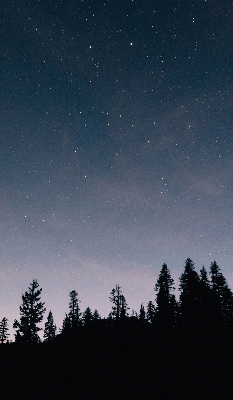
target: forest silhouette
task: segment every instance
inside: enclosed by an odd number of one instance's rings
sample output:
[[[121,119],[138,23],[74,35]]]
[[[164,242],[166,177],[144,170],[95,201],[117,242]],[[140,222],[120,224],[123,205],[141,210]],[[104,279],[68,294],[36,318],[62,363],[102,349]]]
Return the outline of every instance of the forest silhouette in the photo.
[[[52,311],[49,311],[44,327],[43,342],[39,336],[39,325],[46,311],[45,304],[41,301],[42,290],[35,279],[22,297],[19,321],[14,320],[15,342],[8,345],[8,322],[5,316],[0,325],[0,347],[2,388],[8,399],[22,398],[27,399],[66,399],[70,398],[85,399],[209,399],[217,398],[228,399],[233,398],[233,295],[216,261],[211,262],[209,276],[204,267],[197,274],[192,260],[188,258],[185,263],[184,271],[181,275],[179,289],[181,294],[178,301],[174,294],[174,281],[166,264],[163,265],[155,285],[155,301],[149,301],[146,307],[142,304],[139,313],[133,312],[129,316],[129,308],[119,283],[110,292],[109,300],[112,306],[111,312],[107,318],[102,319],[96,309],[93,313],[89,307],[82,313],[80,311],[78,293],[73,289],[69,294],[69,310],[66,314],[62,326],[58,332],[53,317]]]

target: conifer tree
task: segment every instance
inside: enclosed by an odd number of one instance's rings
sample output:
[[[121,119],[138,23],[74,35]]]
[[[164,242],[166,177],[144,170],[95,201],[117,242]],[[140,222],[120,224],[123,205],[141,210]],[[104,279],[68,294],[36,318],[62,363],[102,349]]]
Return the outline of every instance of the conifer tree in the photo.
[[[200,325],[203,332],[210,328],[213,306],[212,295],[210,285],[205,267],[203,266],[201,270],[200,271],[200,276],[198,294],[199,311],[198,309],[199,321]]]
[[[166,264],[163,264],[162,268],[155,287],[155,291],[157,292],[156,299],[157,305],[156,312],[156,316],[159,323],[161,327],[166,328],[173,326],[175,318],[174,302],[174,298],[171,293],[172,290],[174,290],[174,281],[171,277],[170,272]]]
[[[40,297],[43,288],[38,289],[39,285],[35,279],[30,285],[31,285],[22,297],[23,304],[20,307],[20,323],[15,319],[13,326],[16,330],[16,334],[15,337],[16,341],[23,342],[32,343],[41,341],[38,335],[38,331],[42,329],[42,328],[37,327],[37,324],[41,322],[43,318],[43,315],[46,310],[44,307],[44,303],[42,303]]]
[[[9,336],[8,329],[9,331],[8,324],[8,319],[7,319],[4,317],[0,323],[0,342],[3,343],[7,340],[7,337]]]
[[[93,313],[93,319],[94,321],[97,320],[101,319],[100,315],[96,309],[95,309]]]
[[[120,297],[120,319],[123,319],[127,317],[128,315],[127,311],[129,308],[126,302],[125,296],[122,294]]]
[[[227,283],[225,278],[220,271],[220,269],[216,262],[216,261],[212,262],[210,267],[211,277],[211,289],[213,296],[215,306],[216,310],[216,314],[215,318],[221,320],[223,325],[224,323],[225,328],[232,331],[233,327],[233,295]]]
[[[66,331],[70,330],[71,326],[71,321],[69,315],[65,314],[65,317],[63,321],[62,328],[61,327],[60,332],[68,332]]]
[[[81,324],[80,316],[81,316],[79,305],[80,300],[78,298],[78,293],[74,290],[69,293],[70,298],[69,307],[70,311],[68,315],[69,315],[70,321],[70,326],[71,328],[75,328]]]
[[[147,320],[151,323],[155,320],[155,316],[156,312],[155,306],[152,301],[149,301],[147,305],[147,310],[146,317],[147,315]]]
[[[88,326],[93,319],[93,315],[91,311],[90,307],[87,307],[85,311],[83,312],[82,319],[85,326]]]
[[[49,342],[55,338],[56,334],[56,329],[57,329],[55,324],[54,323],[53,315],[52,314],[51,310],[50,310],[47,318],[47,322],[45,323],[44,336],[44,340],[45,342]]]
[[[144,304],[143,306],[143,302],[140,307],[139,315],[139,319],[141,322],[145,322],[146,318],[146,314]]]
[[[116,288],[113,288],[110,295],[111,295],[109,298],[112,303],[113,303],[111,315],[111,318],[116,320],[117,321],[121,320],[119,319],[124,319],[127,315],[127,311],[129,308],[126,302],[124,295],[122,294],[121,287],[118,285],[116,285]]]
[[[204,286],[209,286],[209,282],[207,274],[207,272],[204,266],[203,266],[200,271],[200,281],[204,283],[206,285]]]
[[[192,260],[188,258],[185,264],[185,271],[181,274],[180,281],[180,285],[179,290],[181,291],[180,298],[180,306],[181,318],[182,324],[190,328],[194,328],[197,324],[198,313],[199,309],[199,300],[198,296],[199,290],[199,277],[197,273],[194,268],[194,264]]]

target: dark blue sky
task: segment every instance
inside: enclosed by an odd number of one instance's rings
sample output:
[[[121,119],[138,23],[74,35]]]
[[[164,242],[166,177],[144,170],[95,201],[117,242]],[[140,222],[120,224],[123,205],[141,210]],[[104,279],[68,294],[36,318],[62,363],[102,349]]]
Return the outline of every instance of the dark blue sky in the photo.
[[[60,327],[68,307],[68,294],[72,289],[78,292],[83,312],[87,306],[98,309],[102,317],[107,316],[111,309],[109,295],[116,282],[120,284],[130,308],[139,311],[141,302],[155,301],[154,286],[163,263],[167,263],[178,288],[186,257],[192,258],[198,272],[204,263],[207,271],[211,261],[216,260],[232,289],[233,232],[233,149],[232,86],[233,6],[231,1],[189,0],[185,1],[87,1],[35,1],[28,2],[3,0],[1,14],[1,92],[0,171],[1,175],[0,244],[0,273],[1,279],[0,318],[8,317],[10,326],[19,315],[21,296],[35,277],[43,289],[42,298],[46,303],[47,313],[52,310],[56,324]]]

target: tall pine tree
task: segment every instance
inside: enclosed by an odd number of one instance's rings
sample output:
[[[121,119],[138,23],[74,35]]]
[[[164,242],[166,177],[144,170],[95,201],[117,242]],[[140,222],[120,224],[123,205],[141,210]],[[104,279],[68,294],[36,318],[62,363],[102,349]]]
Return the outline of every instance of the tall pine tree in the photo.
[[[40,294],[41,296],[42,288],[38,289],[39,285],[35,279],[30,285],[31,285],[22,297],[23,304],[20,307],[20,323],[15,319],[13,326],[16,330],[15,340],[19,342],[34,343],[41,341],[37,333],[43,328],[38,328],[37,324],[41,322],[43,318],[43,315],[46,309],[41,301]]]
[[[90,307],[87,307],[85,311],[83,312],[82,319],[84,326],[89,326],[91,321],[93,320],[93,315],[91,311]]]
[[[66,332],[70,330],[68,329],[73,329],[81,325],[83,323],[82,322],[80,318],[81,315],[79,305],[80,300],[78,298],[78,293],[74,290],[72,290],[69,294],[70,299],[69,304],[69,312],[65,317],[63,321],[63,326],[61,330],[61,332]]]
[[[200,278],[198,288],[198,319],[197,324],[199,324],[199,329],[203,339],[203,341],[206,341],[214,327],[213,324],[213,300],[210,285],[205,267],[203,266],[200,272]]]
[[[171,277],[170,272],[166,264],[163,264],[161,271],[156,284],[155,285],[155,291],[157,292],[156,297],[157,306],[156,311],[156,318],[161,328],[170,328],[174,326],[175,320],[175,315],[174,298],[171,292],[175,289],[174,286],[174,281]]]
[[[118,285],[115,286],[117,287],[112,289],[109,299],[113,303],[112,307],[111,318],[117,321],[121,320],[119,319],[124,319],[127,315],[127,311],[129,308],[126,302],[126,300],[123,294],[122,295],[121,287]]]
[[[210,267],[211,279],[211,290],[213,295],[213,299],[215,307],[215,316],[216,322],[219,321],[225,328],[228,332],[228,335],[233,333],[233,295],[227,283],[225,278],[221,272],[219,267],[216,262],[216,261],[212,262]]]
[[[50,311],[47,318],[47,322],[45,323],[44,336],[44,340],[45,342],[49,342],[55,338],[56,334],[56,324],[55,326],[53,316],[51,311]]]
[[[146,315],[145,308],[143,304],[143,302],[140,307],[139,315],[139,319],[143,324],[146,320]]]
[[[74,290],[69,293],[70,298],[69,307],[70,310],[69,315],[71,328],[75,328],[81,324],[80,316],[81,316],[79,305],[80,300],[78,298],[78,293]]]
[[[149,301],[147,305],[147,314],[146,312],[147,319],[149,323],[153,323],[155,319],[156,311],[155,306],[152,301]]]
[[[180,285],[179,290],[181,291],[180,296],[180,305],[181,319],[182,325],[190,329],[194,333],[197,326],[199,306],[199,300],[198,296],[199,290],[199,277],[197,273],[194,268],[194,264],[192,260],[188,258],[185,264],[185,269],[180,278]]]
[[[0,342],[3,343],[7,340],[8,335],[9,337],[8,329],[9,331],[8,324],[8,319],[4,317],[0,323]]]
[[[93,321],[96,321],[101,319],[100,315],[97,310],[96,308],[93,313]]]

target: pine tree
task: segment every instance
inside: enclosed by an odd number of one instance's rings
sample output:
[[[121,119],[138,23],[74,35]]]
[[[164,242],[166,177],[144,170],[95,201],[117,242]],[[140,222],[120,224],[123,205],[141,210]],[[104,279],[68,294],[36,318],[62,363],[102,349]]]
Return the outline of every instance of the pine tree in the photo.
[[[16,334],[15,337],[16,341],[23,342],[32,343],[41,341],[38,335],[38,331],[42,329],[42,328],[37,327],[37,324],[41,322],[43,318],[43,315],[46,310],[44,307],[44,303],[40,302],[40,296],[43,288],[36,290],[40,286],[35,279],[29,284],[31,285],[22,297],[23,304],[20,307],[20,323],[15,319],[13,326],[16,330]]]
[[[121,289],[119,285],[116,285],[116,288],[113,288],[112,290],[109,298],[112,303],[113,303],[112,308],[111,316],[112,318],[117,320],[117,322],[120,318],[120,301]]]
[[[0,323],[0,339],[1,343],[4,343],[7,339],[8,335],[9,337],[8,329],[9,331],[8,324],[8,319],[7,319],[4,317]]]
[[[112,308],[111,317],[117,321],[121,320],[119,319],[124,319],[127,315],[127,311],[129,308],[126,302],[124,295],[122,294],[121,287],[118,285],[117,284],[115,289],[114,287],[111,292],[111,296],[109,298],[110,300],[113,304]]]
[[[81,324],[80,316],[81,316],[79,305],[80,300],[78,298],[78,293],[74,290],[69,293],[70,298],[69,307],[70,311],[68,315],[69,315],[70,321],[70,326],[71,328],[75,328]]]
[[[222,325],[224,325],[227,330],[231,330],[233,335],[233,295],[227,283],[225,278],[220,271],[220,269],[216,262],[217,261],[212,262],[210,267],[211,277],[211,291],[213,295],[213,298],[215,306],[215,319],[221,321]]]
[[[210,283],[208,279],[207,272],[204,265],[200,271],[199,290],[198,289],[199,302],[199,314],[201,323],[205,325],[209,319],[211,310],[212,308],[212,296],[211,292]]]
[[[189,257],[186,261],[184,273],[181,274],[180,281],[180,285],[179,290],[181,291],[180,298],[180,308],[182,325],[190,328],[194,333],[197,326],[199,307],[199,277],[197,273],[194,268],[194,263]]]
[[[172,317],[171,315],[172,324],[173,326],[178,323],[179,319],[179,304],[177,300],[176,299],[174,294],[171,295],[171,300],[170,305],[171,303],[171,307]]]
[[[100,315],[96,309],[95,309],[93,313],[93,320],[95,321],[101,319]]]
[[[83,311],[82,319],[85,326],[88,326],[93,319],[93,315],[90,308],[88,306],[84,312]]]
[[[148,322],[150,323],[154,322],[155,318],[156,311],[155,306],[152,301],[149,301],[147,305],[147,312],[146,314]]]
[[[129,308],[126,302],[126,300],[123,294],[120,297],[120,319],[123,319],[127,317],[128,315],[127,311]]]
[[[207,285],[209,288],[209,282],[207,274],[207,272],[204,266],[203,266],[200,271],[200,281],[204,283],[206,287]]]
[[[156,313],[157,320],[162,328],[166,328],[174,326],[175,315],[174,304],[174,297],[172,297],[171,291],[174,290],[174,281],[171,277],[170,272],[166,264],[163,264],[161,271],[156,284],[155,285],[155,291],[157,292],[156,299],[157,304]]]
[[[53,316],[51,311],[50,309],[50,311],[47,318],[47,322],[45,323],[44,336],[44,340],[45,342],[49,342],[55,338],[56,334],[56,324],[55,326]]]
[[[146,314],[144,304],[143,306],[143,302],[140,307],[139,315],[139,319],[141,322],[145,322],[146,318]]]
[[[65,319],[64,317],[62,328],[61,327],[60,332],[66,332],[70,330],[71,328],[71,321],[69,315],[65,314]]]

